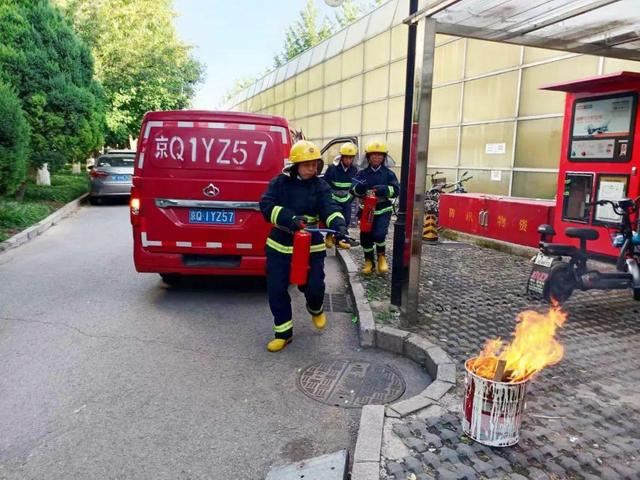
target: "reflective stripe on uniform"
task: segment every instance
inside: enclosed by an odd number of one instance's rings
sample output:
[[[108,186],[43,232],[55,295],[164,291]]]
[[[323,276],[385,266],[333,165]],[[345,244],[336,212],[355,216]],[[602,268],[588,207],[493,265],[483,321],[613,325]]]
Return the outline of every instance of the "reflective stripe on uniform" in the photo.
[[[332,194],[332,199],[337,202],[340,203],[345,203],[351,200],[352,199],[352,195],[351,194],[344,196],[339,196]]]
[[[384,241],[382,242],[375,242],[375,245],[381,247],[382,247],[386,246],[386,242]]]
[[[323,244],[312,245],[310,249],[311,254],[312,253],[315,253],[323,251],[326,251],[326,247],[325,243],[321,243]]]
[[[306,305],[306,307],[309,313],[310,313],[313,315],[318,315],[322,313],[323,313],[323,306],[322,306],[317,310],[312,309],[309,305]]]
[[[394,187],[392,186],[388,186],[389,193],[389,197],[393,197],[394,195]]]
[[[304,215],[307,224],[313,224],[318,223],[319,218],[316,216]]]
[[[267,238],[266,245],[281,253],[286,254],[292,254],[293,252],[293,248],[294,247],[290,246],[283,245],[270,238]]]
[[[388,212],[392,212],[393,211],[393,207],[391,206],[389,206],[382,209],[374,211],[374,215],[380,215]]]
[[[334,213],[330,215],[327,219],[326,224],[327,222],[327,226],[330,226],[332,220],[333,220],[336,218],[341,218],[344,222],[344,217],[341,212],[334,212]]]
[[[332,184],[337,188],[350,188],[352,184],[351,182],[341,182],[333,181]]]
[[[276,206],[278,205],[274,206],[271,213],[270,220],[272,224],[277,224],[277,218],[280,212],[283,208],[282,206]]]
[[[266,245],[270,247],[280,253],[287,254],[293,254],[293,246],[284,245],[276,241],[271,238],[267,238]],[[314,245],[311,246],[310,251],[311,253],[315,253],[323,251],[326,251],[326,246],[324,242],[323,243]]]
[[[367,248],[363,247],[363,251],[366,253],[373,252],[373,247],[369,248]]]
[[[290,320],[280,325],[274,325],[274,331],[277,333],[284,333],[293,328],[293,322],[294,321]]]

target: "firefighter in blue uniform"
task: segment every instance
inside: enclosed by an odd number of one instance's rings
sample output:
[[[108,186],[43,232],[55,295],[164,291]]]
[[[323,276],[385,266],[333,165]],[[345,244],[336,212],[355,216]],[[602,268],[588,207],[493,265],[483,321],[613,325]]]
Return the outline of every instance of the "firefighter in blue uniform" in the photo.
[[[377,202],[374,214],[374,220],[371,232],[361,232],[360,239],[366,261],[361,272],[366,275],[373,273],[377,253],[377,273],[387,273],[389,268],[385,255],[386,238],[393,209],[391,200],[399,195],[400,185],[394,172],[388,168],[388,149],[386,143],[379,141],[372,141],[366,146],[365,153],[368,165],[357,173],[354,178],[352,191],[356,196],[363,197],[371,190],[375,191]]]
[[[353,196],[350,191],[352,184],[352,180],[357,172],[357,168],[353,163],[358,150],[356,145],[350,141],[341,145],[338,156],[334,165],[329,166],[323,178],[329,184],[332,189],[332,198],[341,208],[347,227],[351,224],[351,211],[353,200]],[[327,248],[332,248],[335,243],[334,235],[326,235],[326,244]],[[350,244],[344,241],[338,241],[338,247],[345,249],[350,248]]]
[[[280,351],[292,341],[293,327],[291,300],[288,292],[291,258],[293,251],[293,232],[314,225],[321,221],[329,228],[337,231],[339,239],[347,234],[347,229],[341,210],[331,198],[331,190],[328,184],[318,176],[323,164],[319,148],[311,142],[302,139],[292,146],[289,158],[291,164],[283,170],[283,173],[272,179],[260,202],[260,207],[264,218],[274,226],[266,242],[267,272],[267,286],[270,308],[274,318],[275,338],[267,344],[267,349],[272,352]],[[311,315],[314,326],[318,329],[323,329],[327,323],[323,308],[325,287],[324,280],[324,261],[326,250],[324,239],[320,233],[313,232],[307,284],[299,288],[304,293],[306,300],[306,308]]]

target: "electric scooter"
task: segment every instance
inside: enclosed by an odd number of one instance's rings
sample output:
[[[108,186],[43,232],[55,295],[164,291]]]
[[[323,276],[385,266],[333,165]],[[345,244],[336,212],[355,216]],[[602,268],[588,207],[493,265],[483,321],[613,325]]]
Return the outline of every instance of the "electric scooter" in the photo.
[[[547,237],[555,234],[553,227],[547,224],[540,225],[537,231],[541,234],[540,251],[533,260],[534,265],[527,284],[527,292],[541,297],[548,301],[565,302],[577,288],[584,291],[594,289],[603,290],[632,289],[634,299],[640,301],[640,220],[639,218],[634,232],[630,217],[639,211],[640,196],[634,200],[626,198],[618,201],[602,200],[587,205],[587,207],[610,205],[615,213],[622,218],[612,242],[613,246],[620,249],[617,259],[615,272],[604,272],[588,269],[587,242],[598,239],[600,234],[596,229],[571,227],[564,230],[567,237],[580,239],[580,247],[546,242]],[[568,257],[568,262],[563,258]]]

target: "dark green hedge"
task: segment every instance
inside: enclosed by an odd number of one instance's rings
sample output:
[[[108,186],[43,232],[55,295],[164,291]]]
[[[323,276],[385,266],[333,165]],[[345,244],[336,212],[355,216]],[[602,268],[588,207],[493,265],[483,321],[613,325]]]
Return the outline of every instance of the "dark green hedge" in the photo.
[[[0,196],[14,193],[18,187],[26,178],[28,158],[28,150],[30,130],[19,100],[14,91],[4,83],[0,82]]]

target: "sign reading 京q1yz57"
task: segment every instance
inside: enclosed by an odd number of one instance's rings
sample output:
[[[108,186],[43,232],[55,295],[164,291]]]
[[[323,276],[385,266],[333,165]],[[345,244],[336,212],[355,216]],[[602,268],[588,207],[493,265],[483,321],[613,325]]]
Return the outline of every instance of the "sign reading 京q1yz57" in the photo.
[[[275,155],[277,159],[283,156],[274,149],[281,149],[282,141],[274,141],[279,139],[279,133],[266,131],[235,129],[179,128],[164,127],[152,130],[145,152],[145,157],[150,159],[153,165],[160,168],[182,168],[227,169],[259,170],[263,168],[270,168],[265,159]],[[278,138],[273,139],[272,134]]]

